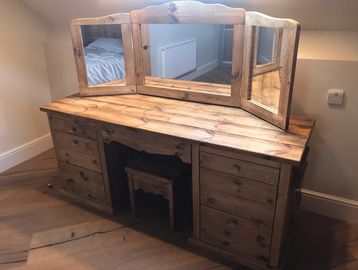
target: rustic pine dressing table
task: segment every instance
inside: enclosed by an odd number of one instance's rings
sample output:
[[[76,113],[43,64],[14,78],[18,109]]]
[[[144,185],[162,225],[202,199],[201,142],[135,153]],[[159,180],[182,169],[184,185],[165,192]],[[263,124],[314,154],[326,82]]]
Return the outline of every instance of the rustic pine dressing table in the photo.
[[[304,167],[308,144],[315,121],[304,117],[293,117],[289,114],[299,31],[299,24],[290,20],[273,18],[254,12],[247,12],[242,9],[186,1],[169,3],[134,11],[129,14],[116,14],[100,18],[80,19],[72,21],[73,41],[81,94],[72,96],[41,106],[41,110],[47,112],[61,175],[61,192],[81,202],[110,213],[121,206],[121,200],[128,191],[123,183],[126,179],[118,179],[111,175],[108,154],[112,142],[118,142],[131,148],[149,153],[176,156],[192,167],[193,233],[190,241],[228,258],[257,269],[263,269],[279,267],[291,215],[295,205],[298,171]],[[232,24],[232,58],[230,80],[228,84],[153,76],[153,56],[154,46],[149,39],[153,33],[152,24]],[[91,25],[97,30],[103,25],[120,26],[126,76],[120,79],[89,86],[87,49],[84,44],[84,34]],[[259,64],[259,44],[266,33],[259,28],[275,28],[272,40],[275,44],[270,61]],[[269,91],[269,96],[263,94]]]

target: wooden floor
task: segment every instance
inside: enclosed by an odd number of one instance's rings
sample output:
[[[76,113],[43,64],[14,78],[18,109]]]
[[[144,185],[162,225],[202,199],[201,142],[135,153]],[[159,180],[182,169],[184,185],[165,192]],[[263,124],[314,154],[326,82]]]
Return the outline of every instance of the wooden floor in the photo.
[[[226,264],[209,254],[189,246],[186,240],[190,232],[185,227],[174,233],[169,230],[166,211],[160,208],[153,211],[142,211],[142,218],[133,218],[126,209],[115,217],[108,216],[59,196],[47,185],[49,182],[56,183],[56,163],[53,152],[49,151],[0,175],[0,269],[80,269],[119,269],[123,270],[132,269],[213,269],[218,270],[247,268]],[[296,215],[292,231],[290,244],[287,249],[285,269],[326,270],[324,269],[347,270],[358,269],[358,226],[300,210]]]
[[[194,79],[194,81],[201,82],[213,83],[222,84],[231,84],[231,67],[217,67],[200,76]]]

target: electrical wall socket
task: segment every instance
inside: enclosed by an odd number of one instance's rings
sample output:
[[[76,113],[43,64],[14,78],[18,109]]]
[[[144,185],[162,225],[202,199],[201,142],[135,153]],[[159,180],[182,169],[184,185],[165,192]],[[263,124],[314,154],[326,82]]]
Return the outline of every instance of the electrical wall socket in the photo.
[[[332,105],[342,105],[343,103],[344,94],[344,90],[336,89],[329,89],[327,95],[327,104]]]

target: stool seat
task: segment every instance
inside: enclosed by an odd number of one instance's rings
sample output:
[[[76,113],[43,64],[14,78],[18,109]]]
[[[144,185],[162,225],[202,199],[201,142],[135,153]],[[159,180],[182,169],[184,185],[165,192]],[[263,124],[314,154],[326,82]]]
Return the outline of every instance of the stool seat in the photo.
[[[171,229],[175,230],[174,209],[174,196],[173,187],[175,180],[179,178],[183,171],[183,166],[181,163],[174,160],[152,159],[141,158],[133,161],[128,164],[125,169],[127,175],[129,187],[130,198],[132,213],[136,215],[135,191],[140,189],[147,193],[149,193],[162,196],[169,201],[169,221]]]

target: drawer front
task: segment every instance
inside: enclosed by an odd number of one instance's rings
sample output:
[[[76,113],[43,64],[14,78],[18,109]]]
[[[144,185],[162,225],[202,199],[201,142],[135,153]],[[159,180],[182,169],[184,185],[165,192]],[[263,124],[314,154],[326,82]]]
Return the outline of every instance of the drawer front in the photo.
[[[263,226],[258,226],[251,222],[244,219],[241,219],[232,215],[202,206],[201,209],[201,224],[200,235],[201,241],[220,249],[233,253],[242,253],[251,257],[260,263],[267,264],[268,262],[270,248],[271,230],[269,227]]]
[[[62,115],[60,119],[58,116],[51,116],[51,126],[53,130],[71,134],[79,136],[96,140],[97,136],[96,134],[96,130],[95,126],[87,124],[84,120],[80,120],[76,118],[67,117],[63,116]]]
[[[229,174],[235,175],[269,184],[276,185],[278,184],[279,173],[279,169],[254,163],[222,156],[217,155],[204,152],[200,152],[200,167],[211,169]]]
[[[105,142],[116,141],[126,145],[140,151],[144,151],[148,153],[167,155],[174,155],[179,157],[182,161],[187,163],[191,163],[191,145],[186,141],[159,134],[150,133],[143,131],[139,131],[132,129],[122,127],[110,126],[103,126],[102,131],[102,135]]]
[[[104,189],[103,179],[101,174],[88,170],[74,166],[63,163],[60,163],[63,180],[61,186],[65,191],[73,193],[78,195],[84,198],[98,202],[106,202],[106,197]]]
[[[53,136],[56,142],[56,146],[60,148],[73,150],[74,151],[98,157],[99,153],[97,141],[90,139],[77,136],[61,132],[54,132]]]
[[[265,205],[269,206],[274,207],[276,203],[276,199],[277,189],[275,186],[266,184],[260,182],[237,176],[231,175],[217,171],[211,170],[212,169],[200,168],[200,182],[201,190],[210,190],[219,192],[234,197],[242,198],[246,199]]]
[[[57,150],[58,154],[58,157],[59,161],[64,163],[67,164],[71,164],[79,167],[88,169],[97,172],[102,172],[101,167],[100,158],[95,156],[92,156],[82,153],[66,149],[61,149],[61,148]]]
[[[201,189],[200,198],[202,205],[221,210],[235,215],[239,217],[244,218],[259,225],[259,224],[270,227],[272,226],[274,215],[274,208],[269,205],[265,205],[256,202],[231,195],[219,192],[204,185]]]

